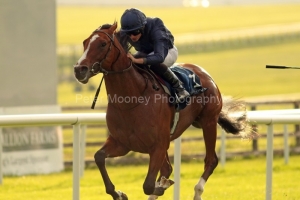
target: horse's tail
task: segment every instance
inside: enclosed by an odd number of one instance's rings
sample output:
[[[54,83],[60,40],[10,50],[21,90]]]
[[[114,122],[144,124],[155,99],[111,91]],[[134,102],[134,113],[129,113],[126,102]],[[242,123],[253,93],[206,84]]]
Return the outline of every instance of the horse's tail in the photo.
[[[241,101],[234,100],[230,100],[223,103],[223,107],[218,119],[218,123],[227,133],[231,133],[235,135],[239,135],[243,138],[252,139],[257,136],[257,134],[253,129],[250,124],[247,118],[246,112],[246,108],[245,104]]]

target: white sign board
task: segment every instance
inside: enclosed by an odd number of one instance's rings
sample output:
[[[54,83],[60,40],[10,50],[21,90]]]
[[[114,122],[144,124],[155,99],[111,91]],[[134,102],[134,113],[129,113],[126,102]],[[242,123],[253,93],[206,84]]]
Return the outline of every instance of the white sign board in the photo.
[[[61,127],[44,127],[2,127],[2,141],[3,153],[2,158],[3,174],[8,175],[42,174],[61,171],[64,169],[63,160],[63,144]],[[58,113],[60,112],[60,106],[31,106],[29,107],[11,107],[1,108],[2,112],[0,114],[4,115],[15,114],[35,114]]]

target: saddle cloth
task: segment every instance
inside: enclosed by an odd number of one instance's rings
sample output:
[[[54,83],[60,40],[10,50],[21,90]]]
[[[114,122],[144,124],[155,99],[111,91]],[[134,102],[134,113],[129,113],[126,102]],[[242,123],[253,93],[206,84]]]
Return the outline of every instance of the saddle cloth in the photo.
[[[197,75],[192,71],[175,64],[176,65],[171,66],[170,68],[175,74],[183,84],[183,86],[190,94],[192,96],[197,94],[202,93],[208,89],[204,88],[201,83],[199,76]],[[175,105],[177,111],[184,109],[186,107],[190,100],[189,98],[185,100],[187,101],[181,102],[177,102],[176,96],[175,93],[175,89],[173,89],[169,83],[160,77],[158,79],[167,94],[168,92],[169,96],[170,94],[169,101],[171,104]]]

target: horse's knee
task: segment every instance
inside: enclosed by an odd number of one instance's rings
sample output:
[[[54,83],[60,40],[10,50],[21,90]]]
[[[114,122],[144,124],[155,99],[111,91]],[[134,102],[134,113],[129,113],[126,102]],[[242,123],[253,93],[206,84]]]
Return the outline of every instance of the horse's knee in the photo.
[[[151,184],[144,183],[143,186],[144,193],[147,195],[149,195],[153,194],[155,187],[155,183]]]
[[[103,164],[104,166],[105,162],[106,155],[104,150],[98,150],[94,155],[95,162],[98,164]]]

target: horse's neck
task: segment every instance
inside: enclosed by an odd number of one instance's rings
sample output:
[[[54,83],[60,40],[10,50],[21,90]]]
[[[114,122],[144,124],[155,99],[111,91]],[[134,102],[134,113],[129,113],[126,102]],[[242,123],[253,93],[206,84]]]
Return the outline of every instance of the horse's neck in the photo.
[[[144,78],[135,68],[136,67],[131,67],[131,69],[122,73],[113,74],[109,74],[104,77],[105,81],[106,89],[109,100],[118,100],[110,103],[114,103],[118,104],[123,107],[128,107],[133,106],[130,104],[136,104],[136,102],[132,102],[131,100],[135,99],[141,96],[142,96],[146,86],[146,82]],[[127,64],[124,69],[130,66],[130,64]],[[120,64],[116,63],[116,67]],[[124,62],[122,63],[126,63],[128,62]]]

